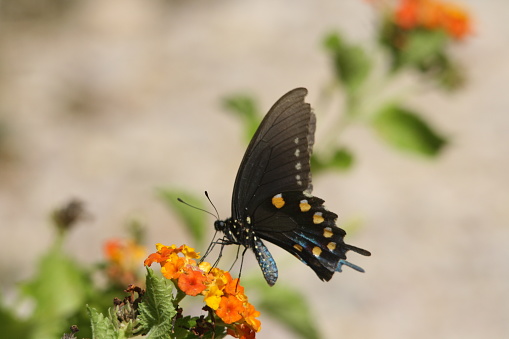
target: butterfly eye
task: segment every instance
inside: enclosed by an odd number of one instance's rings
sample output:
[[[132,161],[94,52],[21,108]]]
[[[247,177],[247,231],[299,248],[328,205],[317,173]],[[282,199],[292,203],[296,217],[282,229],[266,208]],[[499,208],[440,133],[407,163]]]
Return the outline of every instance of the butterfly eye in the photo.
[[[214,227],[216,231],[224,231],[226,226],[224,221],[220,220],[216,220],[214,223]]]

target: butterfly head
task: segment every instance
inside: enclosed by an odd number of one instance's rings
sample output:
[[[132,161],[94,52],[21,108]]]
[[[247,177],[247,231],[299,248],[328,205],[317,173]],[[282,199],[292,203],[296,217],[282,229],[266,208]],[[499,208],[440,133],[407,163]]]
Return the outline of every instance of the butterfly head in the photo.
[[[226,225],[225,221],[221,220],[216,220],[214,223],[214,227],[216,231],[224,232]]]

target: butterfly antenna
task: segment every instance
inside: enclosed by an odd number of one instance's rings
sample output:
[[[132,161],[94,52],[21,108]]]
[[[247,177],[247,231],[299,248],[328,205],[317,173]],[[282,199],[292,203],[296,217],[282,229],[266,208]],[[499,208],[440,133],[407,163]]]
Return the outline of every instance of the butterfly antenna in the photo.
[[[219,214],[217,209],[210,198],[208,193],[209,192],[205,191],[205,195],[214,209],[216,213],[216,219],[220,220]]]
[[[186,202],[180,198],[177,198],[178,201],[190,207],[201,211],[211,215],[217,218],[217,216],[210,212],[201,208],[197,207]]]

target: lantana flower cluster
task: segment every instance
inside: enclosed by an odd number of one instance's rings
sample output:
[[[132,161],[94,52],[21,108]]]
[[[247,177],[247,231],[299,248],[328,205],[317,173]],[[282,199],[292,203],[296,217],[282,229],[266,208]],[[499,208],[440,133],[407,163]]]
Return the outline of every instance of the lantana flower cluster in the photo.
[[[192,296],[203,295],[204,301],[224,323],[230,325],[227,333],[237,338],[254,338],[256,333],[261,329],[261,323],[257,318],[260,314],[253,305],[248,302],[248,298],[244,293],[244,288],[239,283],[239,279],[232,279],[230,273],[212,266],[207,262],[196,263],[200,255],[192,248],[185,245],[178,247],[174,245],[168,246],[156,244],[157,253],[151,253],[144,262],[145,266],[150,266],[155,262],[161,264],[161,271],[164,277],[171,280],[177,288],[186,294]]]
[[[400,0],[397,8],[394,14],[394,20],[397,25],[406,30],[421,27],[428,29],[442,29],[455,39],[461,39],[471,33],[471,23],[469,15],[467,11],[461,7],[452,3],[438,0]]]
[[[109,239],[104,246],[104,251],[107,262],[106,271],[107,275],[111,281],[120,285],[137,284],[141,278],[139,275],[139,261],[146,256],[146,251],[145,247],[140,245],[132,239]]]

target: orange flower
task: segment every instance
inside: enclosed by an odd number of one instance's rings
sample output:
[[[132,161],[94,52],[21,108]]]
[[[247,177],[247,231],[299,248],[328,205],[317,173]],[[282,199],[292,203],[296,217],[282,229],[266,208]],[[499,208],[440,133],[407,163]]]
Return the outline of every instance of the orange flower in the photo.
[[[236,279],[230,280],[225,286],[224,289],[226,293],[234,295],[243,295],[244,293],[244,287],[240,285],[239,284],[239,280],[237,277]],[[231,279],[231,275],[230,278]]]
[[[177,279],[181,276],[181,271],[186,264],[186,260],[173,253],[168,257],[168,260],[161,264],[161,271],[164,277],[168,279]]]
[[[111,280],[122,285],[126,285],[136,283],[139,266],[139,262],[142,257],[145,256],[145,248],[131,239],[111,239],[105,243],[104,248],[105,256],[108,262],[107,273]]]
[[[227,324],[231,324],[242,319],[243,303],[236,297],[232,295],[227,296],[229,297],[223,297],[220,302],[219,307],[215,313]]]
[[[255,318],[260,316],[260,312],[256,310],[254,306],[251,304],[247,303],[247,304],[242,313],[242,315],[246,323],[253,329],[257,332],[261,329],[261,322],[257,319]]]
[[[471,25],[470,18],[466,10],[456,5],[436,0],[401,0],[394,13],[394,21],[397,26],[407,30],[419,27],[423,27],[427,29],[443,29],[451,36],[456,39],[461,39],[471,32]]]
[[[180,276],[178,280],[178,287],[184,292],[188,295],[195,296],[199,294],[205,290],[206,286],[204,283],[206,279],[203,272],[199,270],[195,270],[191,268],[189,270],[185,270]]]
[[[417,26],[418,20],[418,1],[412,0],[402,0],[399,7],[396,9],[395,16],[395,23],[402,28],[406,29],[410,29]]]
[[[462,8],[452,5],[446,5],[443,12],[447,13],[446,17],[443,22],[443,26],[449,34],[458,39],[461,39],[467,35],[471,33],[471,26],[470,19],[468,15]]]

